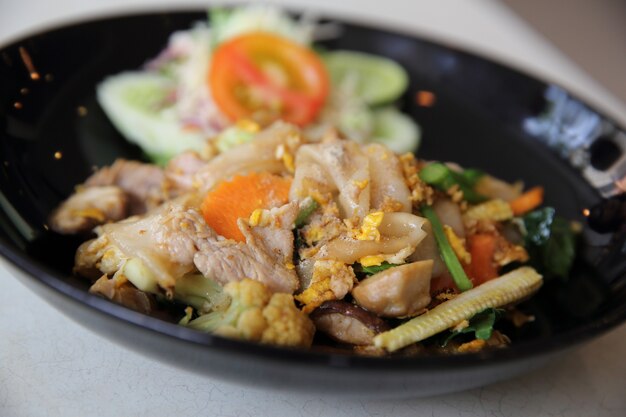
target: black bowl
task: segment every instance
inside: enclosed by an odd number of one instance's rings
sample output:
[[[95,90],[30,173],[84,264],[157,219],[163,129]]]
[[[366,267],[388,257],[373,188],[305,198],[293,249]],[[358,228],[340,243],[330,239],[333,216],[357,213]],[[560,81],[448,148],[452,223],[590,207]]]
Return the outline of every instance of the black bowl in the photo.
[[[104,336],[145,353],[195,371],[258,386],[344,394],[389,395],[430,395],[483,385],[527,371],[623,322],[626,318],[626,282],[623,232],[598,234],[585,226],[578,259],[568,281],[548,281],[537,295],[520,307],[537,318],[519,330],[511,329],[512,347],[468,355],[372,358],[333,352],[293,350],[229,340],[201,333],[156,318],[145,316],[87,293],[87,283],[70,275],[78,240],[50,233],[46,225],[48,213],[98,166],[111,163],[116,157],[141,158],[141,153],[118,134],[96,103],[94,86],[107,75],[139,67],[165,45],[168,35],[206,17],[202,12],[177,12],[144,14],[104,19],[68,26],[20,40],[0,50],[0,251],[17,277],[31,289],[73,319]],[[324,47],[359,50],[391,57],[405,66],[411,75],[410,87],[400,105],[421,124],[423,135],[420,157],[457,161],[463,165],[479,167],[507,180],[523,179],[527,185],[543,184],[548,204],[556,207],[560,214],[585,224],[582,210],[619,191],[615,179],[625,175],[621,156],[626,148],[624,132],[613,122],[559,88],[471,54],[406,35],[345,23],[341,37],[324,43]],[[433,106],[420,106],[415,98],[418,91],[432,92],[436,98]]]

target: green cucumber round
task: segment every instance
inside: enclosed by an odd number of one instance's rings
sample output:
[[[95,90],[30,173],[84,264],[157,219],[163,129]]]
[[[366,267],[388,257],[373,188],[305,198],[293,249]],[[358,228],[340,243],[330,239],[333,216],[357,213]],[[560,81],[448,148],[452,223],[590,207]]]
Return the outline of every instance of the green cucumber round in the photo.
[[[167,105],[167,98],[174,88],[171,79],[158,74],[143,72],[126,72],[106,78],[97,88],[97,97],[99,103],[116,128],[130,141],[138,145],[154,162],[162,164],[175,155],[187,150],[201,150],[205,142],[203,134],[198,131],[185,130],[178,119],[171,104]]]
[[[397,99],[403,94],[407,87],[409,78],[405,69],[393,60],[360,52],[348,51],[333,51],[324,54],[324,60],[334,85],[339,85],[347,79],[352,77],[356,79],[355,93],[369,105],[374,105],[388,103]]]
[[[408,116],[391,107],[376,110],[373,113],[373,120],[374,128],[370,142],[376,142],[385,145],[394,152],[399,154],[409,152],[415,152],[419,146],[421,137],[421,131],[418,125]]]

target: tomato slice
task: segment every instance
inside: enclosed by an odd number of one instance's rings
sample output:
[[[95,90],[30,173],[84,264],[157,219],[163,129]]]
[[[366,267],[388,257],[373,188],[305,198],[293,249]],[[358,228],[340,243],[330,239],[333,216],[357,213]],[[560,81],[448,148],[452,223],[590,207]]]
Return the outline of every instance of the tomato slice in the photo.
[[[231,39],[218,47],[213,56],[209,74],[209,83],[213,98],[220,109],[232,122],[248,117],[264,125],[280,119],[302,126],[313,121],[323,106],[329,91],[329,80],[325,67],[320,59],[312,50],[276,35],[264,32],[253,32]]]

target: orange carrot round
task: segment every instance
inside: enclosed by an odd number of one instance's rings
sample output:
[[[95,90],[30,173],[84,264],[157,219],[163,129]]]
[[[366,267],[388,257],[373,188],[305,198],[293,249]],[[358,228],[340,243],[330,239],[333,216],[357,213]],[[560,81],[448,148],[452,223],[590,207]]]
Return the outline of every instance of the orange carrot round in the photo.
[[[509,202],[511,208],[514,215],[517,216],[524,214],[536,208],[543,203],[544,188],[540,186],[537,186],[530,189],[516,198]]]
[[[267,173],[251,173],[243,176],[238,175],[227,181],[223,181],[216,186],[205,196],[201,208],[202,213],[207,223],[216,233],[229,239],[233,239],[242,242],[246,240],[237,225],[237,219],[242,218],[248,218],[255,209],[265,209],[282,205],[288,202],[291,183],[290,179]]]

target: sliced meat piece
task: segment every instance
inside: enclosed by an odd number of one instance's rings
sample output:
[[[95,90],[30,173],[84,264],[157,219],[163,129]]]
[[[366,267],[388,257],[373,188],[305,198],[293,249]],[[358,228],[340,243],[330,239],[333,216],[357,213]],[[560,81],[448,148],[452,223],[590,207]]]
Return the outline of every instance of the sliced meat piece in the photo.
[[[264,248],[258,246],[255,241],[247,244],[226,240],[211,240],[206,247],[195,254],[194,263],[200,272],[204,275],[214,279],[223,284],[233,281],[239,281],[245,278],[250,278],[262,282],[273,292],[280,292],[292,294],[298,287],[298,279],[294,269],[288,269],[285,265],[277,264],[273,258],[265,252]]]
[[[393,267],[373,275],[361,281],[352,291],[353,298],[360,306],[382,317],[405,317],[417,314],[431,302],[430,291],[430,283],[433,263],[431,259]]]
[[[117,159],[111,167],[103,167],[86,180],[84,184],[87,187],[111,185],[116,185],[126,192],[129,200],[129,214],[142,214],[159,205],[165,200],[164,185],[164,181],[165,177],[162,169],[155,165],[121,159]]]
[[[170,195],[180,195],[184,193],[198,188],[198,184],[195,184],[195,176],[208,162],[200,157],[198,153],[190,151],[176,156],[170,160],[164,171],[167,190]]]
[[[293,264],[293,254],[294,242],[292,230],[298,211],[298,203],[292,202],[278,208],[263,211],[259,225],[252,227],[245,219],[239,219],[238,223],[239,227],[246,239],[246,244],[229,240],[209,239],[201,245],[200,250],[195,256],[194,262],[199,271],[223,284],[233,281],[238,281],[244,278],[250,278],[262,282],[273,292],[295,293],[299,286],[299,280]]]
[[[248,243],[254,240],[257,246],[263,247],[265,251],[269,255],[279,264],[286,265],[293,263],[294,240],[293,232],[294,224],[300,208],[296,202],[292,202],[280,207],[265,211],[266,215],[259,226],[250,227],[247,222],[242,220],[238,225]]]
[[[143,216],[135,216],[120,222],[97,227],[98,238],[82,245],[77,252],[75,271],[92,278],[96,270],[109,274],[115,273],[125,259],[138,258],[156,279],[159,286],[171,296],[177,278],[196,270],[224,284],[231,281],[238,281],[246,277],[262,281],[274,292],[293,293],[298,287],[298,279],[292,263],[293,237],[290,230],[293,225],[295,203],[276,210],[274,219],[262,234],[269,239],[263,241],[255,235],[249,225],[243,223],[248,243],[240,243],[218,237],[206,223],[197,208],[199,204],[196,195],[186,195],[170,201]],[[284,244],[287,238],[291,238],[290,245]],[[270,238],[271,231],[277,235]]]
[[[121,188],[114,186],[98,186],[94,187],[82,187],[74,194],[60,205],[52,214],[49,220],[49,224],[52,230],[62,234],[74,234],[90,232],[95,227],[110,221],[115,221],[123,219],[127,215],[128,201],[125,193]]]
[[[371,345],[374,337],[379,333],[390,329],[386,322],[375,315],[351,303],[343,301],[327,301],[315,310],[310,316],[316,326],[317,330],[326,334],[338,342],[357,345]]]
[[[90,293],[97,294],[117,303],[134,310],[145,314],[149,314],[154,310],[156,303],[153,296],[139,290],[127,281],[120,281],[116,279],[110,279],[105,274],[92,285],[89,290]]]

